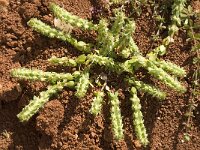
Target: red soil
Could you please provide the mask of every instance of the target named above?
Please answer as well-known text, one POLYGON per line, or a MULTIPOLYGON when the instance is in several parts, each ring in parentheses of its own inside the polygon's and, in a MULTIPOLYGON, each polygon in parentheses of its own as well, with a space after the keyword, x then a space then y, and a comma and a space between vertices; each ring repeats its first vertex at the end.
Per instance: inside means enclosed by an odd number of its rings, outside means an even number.
MULTIPOLYGON (((47 87, 43 83, 37 82, 18 81, 10 77, 10 70, 14 68, 24 67, 31 68, 37 68, 43 70, 65 72, 66 68, 55 68, 48 64, 47 59, 53 55, 62 57, 66 55, 75 56, 79 53, 70 45, 55 39, 50 39, 32 31, 26 24, 30 18, 35 17, 40 19, 49 24, 53 24, 53 17, 48 8, 48 0, 17 0, 15 1, 10 1, 7 12, 0 12, 0 19, 1 22, 0 27, 0 149, 6 150, 9 149, 27 149, 31 150, 44 149, 59 149, 63 150, 72 149, 124 149, 140 149, 140 145, 136 139, 132 123, 132 113, 129 100, 127 101, 128 97, 123 84, 119 78, 115 79, 109 79, 111 83, 118 82, 121 90, 120 98, 125 132, 125 139, 122 141, 114 141, 112 136, 109 109, 109 105, 104 105, 102 115, 95 118, 89 113, 92 95, 94 89, 89 90, 87 96, 80 101, 74 96, 74 92, 68 89, 64 90, 58 97, 53 97, 38 114, 26 123, 20 123, 16 116, 34 95, 36 95, 47 87)), ((191 44, 186 41, 186 33, 181 30, 176 37, 174 43, 170 45, 168 52, 162 59, 171 61, 185 68, 188 73, 186 78, 181 79, 189 91, 184 94, 178 94, 164 87, 154 79, 138 74, 147 82, 155 81, 154 83, 164 89, 169 94, 165 101, 159 103, 155 99, 145 95, 140 95, 146 128, 149 136, 150 144, 146 149, 158 150, 184 150, 195 150, 200 149, 200 117, 196 113, 192 123, 193 128, 190 133, 192 136, 189 142, 182 143, 184 128, 183 124, 185 120, 184 114, 187 109, 187 105, 188 101, 191 97, 191 76, 194 69, 192 62, 193 54, 190 52, 191 44)), ((142 51, 144 55, 156 46, 150 36, 157 31, 157 26, 152 16, 152 11, 150 7, 144 7, 142 15, 136 19, 137 29, 134 37, 139 47, 142 51)), ((92 19, 99 19, 99 14, 92 15, 91 8, 100 8, 100 4, 92 0, 64 0, 66 1, 53 0, 58 4, 67 10, 83 18, 92 19)), ((91 42, 94 38, 94 34, 78 30, 73 33, 78 39, 85 39, 91 42)), ((111 15, 106 9, 101 12, 103 16, 111 15)), ((195 112, 200 111, 198 106, 195 112)), ((93 70, 97 72, 100 70, 93 70)), ((106 99, 105 104, 108 103, 106 99)))

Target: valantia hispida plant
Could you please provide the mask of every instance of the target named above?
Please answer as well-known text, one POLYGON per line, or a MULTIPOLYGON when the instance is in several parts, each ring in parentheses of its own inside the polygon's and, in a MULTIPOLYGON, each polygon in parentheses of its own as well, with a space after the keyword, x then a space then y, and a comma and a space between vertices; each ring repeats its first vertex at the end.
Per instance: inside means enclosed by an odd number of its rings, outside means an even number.
MULTIPOLYGON (((129 84, 131 97, 133 116, 133 123, 137 137, 145 147, 148 143, 147 133, 144 124, 145 121, 142 114, 140 101, 137 95, 137 91, 143 92, 153 96, 154 97, 161 100, 165 99, 166 93, 153 86, 145 83, 141 81, 135 76, 134 72, 140 68, 147 69, 148 73, 165 84, 167 86, 175 90, 180 93, 184 93, 186 90, 177 79, 176 77, 185 76, 186 72, 180 67, 172 63, 157 58, 157 54, 161 51, 154 51, 147 55, 146 57, 142 55, 132 36, 134 32, 136 25, 134 21, 126 17, 122 11, 118 10, 114 10, 115 18, 114 22, 109 22, 110 20, 101 19, 98 24, 94 24, 90 21, 78 17, 68 12, 62 8, 52 3, 50 5, 50 9, 57 18, 76 28, 80 28, 83 30, 94 30, 97 34, 96 44, 85 43, 84 41, 78 41, 71 35, 48 25, 34 17, 27 23, 32 29, 50 38, 55 38, 69 43, 72 45, 83 54, 76 58, 69 58, 68 56, 60 58, 53 56, 47 60, 53 65, 60 65, 70 67, 78 67, 81 63, 82 69, 71 74, 67 73, 44 72, 40 70, 26 69, 24 68, 11 70, 12 76, 22 79, 44 81, 49 83, 47 90, 40 93, 38 97, 35 96, 25 108, 17 115, 20 121, 27 121, 42 108, 52 95, 60 91, 65 87, 75 88, 75 96, 80 99, 86 95, 89 85, 93 84, 90 79, 93 75, 92 68, 97 65, 102 67, 107 71, 115 72, 119 76, 125 72, 127 75, 123 82, 129 84)), ((111 108, 110 112, 114 138, 117 140, 123 139, 123 131, 122 116, 120 106, 120 100, 118 97, 118 92, 111 83, 112 91, 108 86, 106 79, 105 82, 102 86, 98 84, 95 86, 101 86, 100 90, 95 92, 90 111, 95 116, 101 113, 101 109, 103 105, 104 97, 107 93, 111 108)))

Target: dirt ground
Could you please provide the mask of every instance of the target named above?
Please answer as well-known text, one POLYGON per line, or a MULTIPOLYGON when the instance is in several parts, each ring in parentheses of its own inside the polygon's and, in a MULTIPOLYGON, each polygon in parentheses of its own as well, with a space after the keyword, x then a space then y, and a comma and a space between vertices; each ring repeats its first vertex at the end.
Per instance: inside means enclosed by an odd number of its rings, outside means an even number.
MULTIPOLYGON (((185 32, 181 30, 175 38, 175 42, 170 45, 166 55, 162 57, 165 60, 169 60, 185 68, 188 74, 187 77, 181 79, 181 82, 186 86, 188 91, 184 94, 179 94, 162 86, 154 79, 144 76, 143 81, 147 82, 152 82, 164 89, 168 94, 167 99, 161 103, 149 96, 141 94, 139 96, 142 102, 142 111, 144 115, 145 124, 149 137, 150 143, 147 148, 140 148, 136 139, 132 123, 132 113, 129 100, 127 101, 129 95, 125 90, 123 84, 120 78, 110 79, 110 82, 118 82, 121 89, 120 99, 123 118, 125 139, 118 142, 113 139, 111 129, 109 106, 106 101, 101 115, 94 118, 89 112, 93 95, 92 94, 95 89, 90 89, 86 97, 80 101, 74 95, 74 91, 66 89, 56 97, 52 98, 39 113, 26 123, 20 123, 16 116, 35 94, 36 96, 40 91, 45 90, 46 84, 39 82, 19 81, 10 77, 10 70, 14 68, 24 67, 29 68, 34 68, 51 71, 65 72, 68 69, 62 67, 58 68, 52 67, 47 61, 52 55, 59 56, 76 56, 80 53, 69 44, 45 37, 33 31, 27 25, 27 21, 32 17, 38 18, 49 24, 53 25, 53 17, 51 13, 48 9, 48 0, 10 0, 6 10, 3 10, 0 14, 0 150, 18 150, 57 149, 61 150, 76 149, 87 149, 96 150, 101 149, 108 150, 112 149, 127 150, 141 149, 162 150, 196 150, 200 149, 200 116, 198 113, 200 110, 200 99, 197 106, 192 123, 191 138, 190 142, 182 142, 184 130, 185 113, 187 109, 188 102, 191 97, 191 76, 194 69, 192 62, 193 55, 190 51, 192 44, 186 41, 187 37, 185 32)), ((134 38, 144 55, 157 45, 150 36, 157 31, 157 25, 152 16, 152 7, 144 7, 141 17, 135 17, 137 28, 134 38)), ((93 0, 55 0, 53 1, 67 10, 83 18, 96 21, 100 15, 105 16, 110 14, 105 10, 101 10, 101 4, 93 0), (92 10, 100 10, 99 14, 93 12, 92 10)), ((79 39, 83 39, 91 42, 94 38, 94 34, 77 30, 73 34, 79 39)), ((195 7, 199 8, 199 2, 195 7)), ((165 36, 166 32, 161 34, 165 36)))

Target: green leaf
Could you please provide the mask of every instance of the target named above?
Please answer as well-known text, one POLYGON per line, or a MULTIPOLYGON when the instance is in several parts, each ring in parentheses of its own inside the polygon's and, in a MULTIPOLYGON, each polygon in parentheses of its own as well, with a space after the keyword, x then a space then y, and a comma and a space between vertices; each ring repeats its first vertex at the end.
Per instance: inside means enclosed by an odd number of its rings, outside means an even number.
POLYGON ((79 64, 83 64, 85 62, 87 57, 85 56, 87 55, 82 54, 84 55, 80 55, 76 60, 77 63, 79 64))
POLYGON ((189 140, 190 142, 190 135, 188 133, 184 133, 184 140, 188 142, 189 140))
POLYGON ((193 13, 193 10, 191 6, 192 5, 188 5, 188 11, 189 13, 193 13))
POLYGON ((195 51, 200 50, 200 43, 192 47, 192 51, 195 51))
POLYGON ((193 25, 193 29, 200 29, 200 24, 198 23, 194 23, 193 25))
POLYGON ((196 57, 194 58, 193 59, 193 64, 197 64, 200 63, 200 58, 196 57))
POLYGON ((196 40, 200 40, 200 33, 196 33, 195 35, 194 33, 194 36, 196 40))
POLYGON ((190 29, 187 34, 189 38, 190 37, 191 39, 195 38, 193 36, 193 34, 190 29))

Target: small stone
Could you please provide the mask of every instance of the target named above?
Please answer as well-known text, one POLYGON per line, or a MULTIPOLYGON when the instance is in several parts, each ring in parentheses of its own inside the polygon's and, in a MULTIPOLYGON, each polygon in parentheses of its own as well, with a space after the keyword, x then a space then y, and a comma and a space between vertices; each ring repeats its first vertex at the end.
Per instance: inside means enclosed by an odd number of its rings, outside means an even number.
POLYGON ((95 137, 96 134, 93 132, 91 132, 91 137, 95 137))
POLYGON ((62 142, 58 142, 58 146, 61 147, 62 147, 63 143, 62 145, 62 142))
POLYGON ((31 47, 27 47, 27 51, 30 52, 32 48, 31 47))
POLYGON ((142 146, 139 140, 134 140, 134 142, 133 142, 136 148, 141 148, 142 146))

